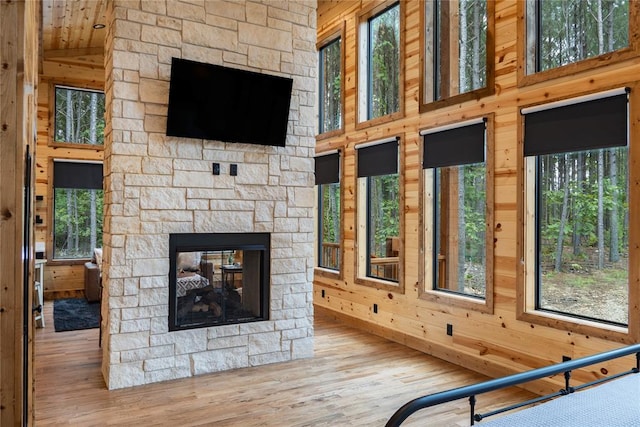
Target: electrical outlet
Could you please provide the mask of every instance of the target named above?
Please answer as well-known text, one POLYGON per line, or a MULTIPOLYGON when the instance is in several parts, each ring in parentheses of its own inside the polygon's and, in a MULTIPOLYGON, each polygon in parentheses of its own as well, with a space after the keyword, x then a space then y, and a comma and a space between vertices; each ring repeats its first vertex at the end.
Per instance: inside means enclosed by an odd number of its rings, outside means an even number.
POLYGON ((446 327, 446 332, 448 336, 453 336, 453 325, 451 324, 447 324, 446 327))
POLYGON ((321 297, 324 298, 325 298, 325 292, 324 288, 321 292, 321 297))
POLYGON ((373 306, 373 311, 374 313, 378 313, 378 305, 374 303, 373 306))
POLYGON ((230 175, 233 176, 237 176, 238 170, 238 165, 236 164, 231 164, 230 167, 230 175))
POLYGON ((562 357, 562 362, 566 362, 572 360, 572 358, 568 356, 564 355, 562 357))
POLYGON ((213 175, 220 175, 220 164, 218 163, 213 163, 213 175))

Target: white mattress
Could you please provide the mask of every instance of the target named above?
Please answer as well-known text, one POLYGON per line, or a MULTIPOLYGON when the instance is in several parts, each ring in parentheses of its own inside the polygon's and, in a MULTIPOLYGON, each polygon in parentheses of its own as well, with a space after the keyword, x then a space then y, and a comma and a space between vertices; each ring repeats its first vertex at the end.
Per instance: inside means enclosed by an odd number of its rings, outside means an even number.
POLYGON ((640 427, 640 374, 631 374, 626 376, 555 399, 542 404, 515 412, 489 418, 475 424, 480 427, 625 427, 640 427))

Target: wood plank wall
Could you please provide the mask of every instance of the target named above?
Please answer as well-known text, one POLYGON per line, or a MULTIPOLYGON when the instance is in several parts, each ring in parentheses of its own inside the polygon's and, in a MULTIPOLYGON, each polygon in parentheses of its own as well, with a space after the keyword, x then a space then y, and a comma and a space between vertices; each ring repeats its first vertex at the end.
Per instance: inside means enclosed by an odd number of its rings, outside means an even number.
MULTIPOLYGON (((24 240, 24 227, 31 227, 29 218, 24 219, 26 202, 25 193, 26 177, 31 173, 26 166, 27 146, 32 153, 35 136, 34 120, 36 115, 36 103, 35 96, 37 89, 39 2, 16 1, 12 2, 2 1, 0 5, 0 105, 0 308, 0 384, 2 384, 0 396, 0 425, 30 425, 33 421, 33 363, 28 363, 25 373, 25 361, 33 361, 33 318, 28 318, 26 326, 22 313, 32 307, 24 307, 25 291, 28 299, 32 297, 33 288, 24 283, 25 250, 29 250, 33 243, 24 240), (26 327, 26 338, 23 333, 26 327)), ((33 265, 27 266, 32 276, 33 265)))
POLYGON ((51 166, 52 159, 103 160, 103 149, 77 148, 66 146, 52 146, 51 141, 51 110, 50 106, 53 101, 53 88, 56 84, 72 87, 104 90, 104 68, 102 50, 78 56, 67 56, 64 51, 45 52, 41 70, 38 97, 38 130, 35 191, 38 196, 43 196, 43 201, 35 201, 35 214, 41 218, 42 223, 35 226, 35 241, 46 242, 46 254, 49 259, 44 270, 44 299, 54 299, 84 295, 84 276, 83 263, 71 262, 51 261, 53 232, 51 228, 52 197, 51 166))
MULTIPOLYGON (((344 86, 345 94, 344 133, 318 139, 316 153, 341 148, 343 155, 343 270, 339 276, 316 271, 314 283, 314 302, 316 308, 361 328, 492 376, 502 375, 559 362, 564 354, 573 358, 621 346, 622 341, 630 342, 636 340, 637 328, 628 334, 590 334, 579 328, 556 327, 518 320, 518 292, 522 292, 524 281, 520 264, 522 207, 522 164, 519 158, 521 129, 519 107, 624 86, 632 87, 630 104, 632 109, 631 144, 632 158, 638 155, 639 136, 633 107, 640 98, 636 79, 640 72, 640 64, 632 57, 609 64, 601 63, 568 76, 519 87, 519 1, 495 0, 495 94, 419 114, 421 7, 418 1, 401 1, 405 20, 404 73, 404 117, 391 122, 365 127, 356 124, 357 83, 356 32, 359 11, 372 5, 371 1, 320 1, 318 7, 318 40, 343 25, 345 29, 343 45, 346 50, 344 86), (495 133, 494 152, 495 201, 493 205, 495 234, 494 263, 494 309, 492 314, 418 298, 421 218, 420 203, 420 130, 492 113, 494 118, 495 133), (393 292, 355 284, 357 211, 354 144, 396 135, 401 136, 400 153, 401 177, 404 181, 404 193, 401 197, 403 218, 401 262, 404 268, 404 292, 393 292), (453 324, 454 336, 446 335, 446 324, 453 324), (378 307, 377 315, 372 309, 374 302, 378 307)), ((632 290, 631 320, 635 319, 640 306, 637 292, 632 290)), ((638 267, 630 263, 631 284, 639 277, 638 267)), ((578 373, 577 378, 586 379, 600 374, 595 370, 588 373, 578 373)), ((631 199, 639 197, 638 188, 633 188, 631 199)), ((638 233, 630 238, 632 247, 638 233)), ((613 366, 601 367, 610 371, 613 366)))

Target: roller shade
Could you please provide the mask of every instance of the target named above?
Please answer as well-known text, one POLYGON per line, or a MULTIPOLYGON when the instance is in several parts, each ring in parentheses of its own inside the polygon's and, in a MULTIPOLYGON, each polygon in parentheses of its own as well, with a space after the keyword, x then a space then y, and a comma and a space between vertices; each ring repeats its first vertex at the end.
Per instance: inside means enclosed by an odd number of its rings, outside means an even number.
POLYGON ((534 112, 525 113, 524 131, 524 156, 530 156, 623 146, 627 145, 627 92, 621 94, 534 112))
POLYGON ((426 133, 424 136, 423 147, 423 168, 433 168, 454 166, 485 162, 485 123, 483 119, 481 122, 452 128, 446 130, 426 133))
POLYGON ((103 189, 103 165, 100 163, 86 163, 74 162, 54 161, 54 171, 53 184, 55 188, 86 189, 103 189))
POLYGON ((340 153, 333 153, 331 154, 323 155, 315 157, 315 184, 318 185, 336 183, 340 182, 340 153))
POLYGON ((365 146, 357 149, 358 155, 358 178, 394 174, 398 172, 398 143, 397 139, 392 139, 391 141, 373 145, 365 146))

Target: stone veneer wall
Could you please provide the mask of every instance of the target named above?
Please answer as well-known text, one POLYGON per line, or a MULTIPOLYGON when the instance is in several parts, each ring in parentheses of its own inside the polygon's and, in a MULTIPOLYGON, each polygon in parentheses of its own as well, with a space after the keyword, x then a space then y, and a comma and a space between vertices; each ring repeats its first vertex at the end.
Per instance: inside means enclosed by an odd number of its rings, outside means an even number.
POLYGON ((313 353, 313 317, 312 294, 313 258, 313 162, 315 139, 317 64, 316 48, 316 0, 212 1, 112 0, 107 5, 106 78, 107 120, 105 151, 105 195, 103 301, 103 374, 109 390, 217 371, 310 357, 313 353), (172 332, 168 332, 168 234, 182 232, 272 232, 270 321, 172 332), (294 79, 286 147, 267 147, 164 136, 172 56, 286 76, 294 79), (221 176, 212 176, 212 161, 221 163, 221 176), (229 176, 230 163, 238 163, 238 176, 229 176))

